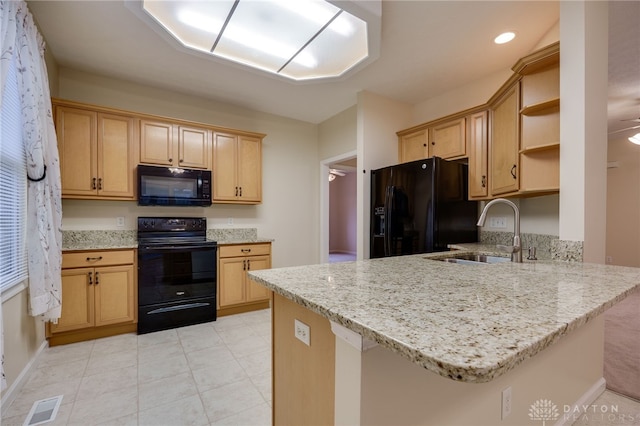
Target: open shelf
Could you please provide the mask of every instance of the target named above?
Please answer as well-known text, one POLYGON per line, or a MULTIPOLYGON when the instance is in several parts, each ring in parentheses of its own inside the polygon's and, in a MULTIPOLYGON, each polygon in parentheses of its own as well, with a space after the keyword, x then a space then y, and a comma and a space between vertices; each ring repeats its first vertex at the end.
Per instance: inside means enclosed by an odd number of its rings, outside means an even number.
POLYGON ((519 151, 520 154, 529 154, 548 150, 559 149, 560 145, 559 141, 551 143, 545 144, 540 145, 530 146, 519 151))
POLYGON ((525 106, 520 110, 520 114, 530 116, 544 114, 553 113, 555 109, 559 109, 560 99, 559 97, 545 101, 525 106))

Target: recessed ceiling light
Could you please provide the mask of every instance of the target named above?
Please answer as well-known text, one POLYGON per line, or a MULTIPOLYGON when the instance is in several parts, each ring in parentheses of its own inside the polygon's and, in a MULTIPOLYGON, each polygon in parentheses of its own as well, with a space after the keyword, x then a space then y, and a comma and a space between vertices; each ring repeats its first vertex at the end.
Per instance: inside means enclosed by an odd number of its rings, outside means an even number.
POLYGON ((628 138, 629 141, 635 144, 640 145, 640 133, 638 133, 628 138))
POLYGON ((170 1, 142 0, 142 9, 185 47, 228 60, 296 80, 306 80, 340 76, 369 57, 368 25, 366 21, 326 1, 320 0, 263 0, 259 1, 235 0, 200 1, 196 0, 170 1))
POLYGON ((494 40, 494 43, 499 44, 504 44, 509 42, 515 38, 516 34, 513 32, 504 32, 496 37, 494 40))

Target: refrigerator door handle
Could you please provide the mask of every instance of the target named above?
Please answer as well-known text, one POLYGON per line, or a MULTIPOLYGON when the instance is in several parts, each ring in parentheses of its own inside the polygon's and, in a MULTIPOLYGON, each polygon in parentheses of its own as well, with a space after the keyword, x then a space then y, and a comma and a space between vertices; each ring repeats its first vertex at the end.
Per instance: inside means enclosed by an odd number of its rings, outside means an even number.
POLYGON ((390 227, 391 229, 392 218, 391 218, 393 202, 394 186, 387 186, 385 193, 385 209, 384 213, 385 217, 384 226, 384 253, 385 257, 391 256, 391 249, 392 245, 390 227))

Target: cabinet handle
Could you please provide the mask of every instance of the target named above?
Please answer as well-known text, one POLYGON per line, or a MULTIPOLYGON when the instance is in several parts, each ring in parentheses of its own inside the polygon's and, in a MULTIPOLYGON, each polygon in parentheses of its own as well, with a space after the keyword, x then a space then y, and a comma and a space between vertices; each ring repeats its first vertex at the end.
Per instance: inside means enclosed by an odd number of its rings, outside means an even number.
POLYGON ((99 178, 98 181, 98 190, 102 190, 102 178, 99 178))
POLYGON ((423 147, 427 147, 427 144, 425 143, 424 142, 423 147))
POLYGON ((174 161, 172 160, 174 159, 170 158, 168 159, 169 163, 172 163, 174 161))
POLYGON ((238 194, 238 188, 236 185, 235 190, 235 195, 237 198, 238 194))
POLYGON ((103 257, 101 256, 97 256, 99 257, 88 257, 87 256, 86 261, 90 262, 91 261, 97 261, 102 260, 103 257))
POLYGON ((433 140, 431 144, 434 146, 435 146, 436 142, 435 144, 435 140, 434 142, 433 140))
POLYGON ((239 196, 242 197, 242 187, 239 187, 239 196))
POLYGON ((241 249, 241 252, 244 253, 250 253, 251 251, 250 247, 249 249, 241 249))
POLYGON ((98 285, 99 283, 99 272, 95 272, 95 285, 98 285))
POLYGON ((246 262, 248 261, 244 260, 243 261, 243 271, 246 271, 247 267, 246 262))
POLYGON ((511 174, 514 179, 517 179, 516 172, 516 165, 514 164, 511 170, 511 174))
POLYGON ((483 188, 486 187, 486 175, 484 175, 482 176, 481 185, 483 188))
POLYGON ((87 274, 88 278, 88 284, 91 285, 93 284, 92 273, 90 272, 87 274))
POLYGON ((247 270, 250 270, 250 260, 247 260, 247 270))
POLYGON ((179 159, 179 162, 182 163, 184 162, 184 159, 179 159))
POLYGON ((96 182, 97 179, 95 178, 96 177, 92 178, 92 189, 95 189, 93 190, 97 189, 96 182))

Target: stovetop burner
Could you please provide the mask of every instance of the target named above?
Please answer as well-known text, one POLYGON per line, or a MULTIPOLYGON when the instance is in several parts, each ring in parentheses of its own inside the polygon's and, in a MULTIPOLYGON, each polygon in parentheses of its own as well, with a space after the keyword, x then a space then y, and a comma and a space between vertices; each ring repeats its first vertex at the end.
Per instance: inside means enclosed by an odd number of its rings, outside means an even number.
POLYGON ((205 245, 215 245, 217 242, 207 240, 206 235, 206 218, 163 217, 138 217, 138 230, 137 235, 139 245, 150 246, 176 246, 205 245))

